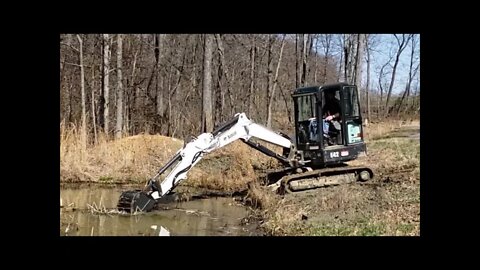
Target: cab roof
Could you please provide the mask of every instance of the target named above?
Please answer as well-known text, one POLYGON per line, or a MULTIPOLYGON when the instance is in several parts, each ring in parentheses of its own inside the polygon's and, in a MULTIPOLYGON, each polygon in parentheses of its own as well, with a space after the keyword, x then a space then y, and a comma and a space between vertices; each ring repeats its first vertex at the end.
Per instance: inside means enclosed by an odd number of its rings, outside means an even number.
POLYGON ((341 87, 351 85, 343 82, 340 83, 328 84, 321 86, 314 86, 297 88, 292 95, 300 95, 318 92, 320 93, 320 92, 333 89, 340 89, 341 87))

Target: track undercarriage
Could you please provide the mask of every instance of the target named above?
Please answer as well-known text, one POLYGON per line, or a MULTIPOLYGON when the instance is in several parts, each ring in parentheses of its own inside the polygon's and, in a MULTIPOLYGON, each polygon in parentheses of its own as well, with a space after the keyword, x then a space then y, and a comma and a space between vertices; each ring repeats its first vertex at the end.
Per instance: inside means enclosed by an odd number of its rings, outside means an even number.
POLYGON ((344 166, 339 167, 311 169, 313 168, 282 169, 266 172, 267 183, 271 189, 280 194, 299 192, 307 190, 330 186, 352 183, 358 181, 367 181, 373 177, 373 171, 367 167, 361 166, 344 166))

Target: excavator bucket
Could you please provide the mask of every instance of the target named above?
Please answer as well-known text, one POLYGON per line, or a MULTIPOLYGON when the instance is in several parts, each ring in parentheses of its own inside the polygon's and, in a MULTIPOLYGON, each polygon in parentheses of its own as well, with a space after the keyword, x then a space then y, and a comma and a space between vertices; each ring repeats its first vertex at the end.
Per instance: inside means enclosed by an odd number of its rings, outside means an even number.
POLYGON ((132 190, 128 191, 124 191, 120 196, 119 203, 118 201, 117 208, 119 211, 123 211, 128 213, 143 212, 148 212, 154 209, 156 203, 155 200, 143 191, 141 190, 132 190))

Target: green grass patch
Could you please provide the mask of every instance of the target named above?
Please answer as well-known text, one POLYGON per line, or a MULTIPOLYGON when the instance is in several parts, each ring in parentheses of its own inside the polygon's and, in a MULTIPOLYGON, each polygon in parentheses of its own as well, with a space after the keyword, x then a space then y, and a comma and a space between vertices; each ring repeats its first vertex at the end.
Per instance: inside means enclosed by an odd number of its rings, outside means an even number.
POLYGON ((306 228, 305 235, 308 236, 380 236, 386 234, 386 226, 383 222, 379 222, 368 218, 362 218, 351 222, 335 224, 327 223, 318 224, 307 229, 306 228))

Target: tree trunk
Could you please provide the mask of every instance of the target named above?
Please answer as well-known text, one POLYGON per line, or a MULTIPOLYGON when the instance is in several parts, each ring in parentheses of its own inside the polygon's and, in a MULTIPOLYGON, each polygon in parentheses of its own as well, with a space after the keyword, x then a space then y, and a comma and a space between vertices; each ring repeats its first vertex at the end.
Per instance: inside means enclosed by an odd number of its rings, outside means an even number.
POLYGON ((389 64, 392 59, 393 58, 389 58, 387 62, 381 67, 379 75, 378 82, 380 90, 380 106, 379 104, 377 113, 381 113, 380 111, 384 112, 383 111, 383 92, 384 94, 383 84, 382 80, 384 75, 384 70, 389 64))
POLYGON ((345 38, 344 55, 345 53, 345 64, 344 68, 345 80, 346 83, 353 84, 355 83, 355 77, 356 65, 355 61, 357 53, 356 52, 356 46, 355 46, 357 42, 354 42, 354 37, 356 37, 352 34, 348 34, 345 38))
POLYGON ((301 85, 302 87, 306 86, 307 67, 307 43, 308 35, 303 34, 303 38, 302 55, 302 68, 301 85))
POLYGON ((204 49, 204 66, 203 71, 204 75, 203 82, 203 98, 202 96, 203 102, 203 117, 202 126, 203 132, 212 132, 214 127, 213 126, 212 103, 211 101, 212 97, 212 91, 211 87, 212 83, 211 67, 213 46, 213 36, 210 34, 205 34, 204 49))
POLYGON ((405 97, 407 99, 405 108, 404 113, 406 113, 408 109, 408 98, 410 94, 411 86, 412 81, 415 76, 417 71, 418 71, 419 65, 414 69, 413 66, 414 62, 414 58, 416 46, 416 39, 414 35, 412 35, 411 38, 411 49, 410 60, 409 71, 409 75, 406 88, 401 100, 399 106, 397 113, 398 115, 400 112, 402 103, 403 103, 405 97))
POLYGON ((85 77, 83 59, 83 42, 80 36, 80 35, 77 34, 77 38, 79 43, 79 60, 81 80, 81 98, 82 118, 81 116, 82 121, 81 136, 82 149, 86 149, 87 138, 85 137, 87 136, 86 129, 86 111, 85 90, 85 77))
POLYGON ((349 40, 348 36, 350 35, 344 35, 344 49, 343 47, 344 53, 344 74, 345 82, 348 83, 349 83, 349 68, 350 70, 349 63, 350 52, 349 49, 349 40))
POLYGON ((91 97, 92 95, 91 102, 92 119, 94 134, 94 142, 95 144, 98 142, 97 135, 96 119, 95 110, 95 64, 92 68, 92 78, 91 97))
POLYGON ((366 35, 365 40, 366 57, 367 67, 367 72, 366 91, 366 98, 367 114, 367 118, 370 122, 371 117, 370 104, 369 88, 370 86, 370 51, 368 41, 368 35, 366 35))
POLYGON ((157 115, 162 116, 163 116, 164 109, 163 86, 162 78, 160 75, 160 67, 163 50, 164 39, 165 39, 163 34, 156 34, 155 38, 156 40, 156 45, 155 52, 157 69, 156 78, 156 111, 157 115))
POLYGON ((271 122, 272 116, 271 118, 272 111, 272 107, 274 100, 274 96, 276 87, 278 80, 278 75, 281 62, 285 43, 285 36, 284 34, 282 41, 281 47, 280 49, 279 56, 275 73, 275 76, 272 91, 270 95, 270 98, 268 106, 267 125, 268 128, 271 128, 271 122))
POLYGON ((115 135, 116 139, 120 139, 122 137, 123 115, 123 85, 122 78, 123 80, 122 73, 122 63, 123 41, 123 35, 118 33, 117 38, 117 103, 116 122, 116 126, 115 135))
POLYGON ((108 139, 109 129, 109 75, 110 55, 111 53, 109 45, 109 34, 103 34, 104 53, 103 56, 103 82, 104 110, 103 109, 104 116, 104 131, 108 139))
POLYGON ((219 62, 217 70, 217 76, 213 75, 212 77, 216 78, 216 83, 217 87, 214 90, 213 97, 214 95, 214 100, 213 104, 214 108, 213 116, 214 120, 214 124, 218 124, 222 122, 222 115, 224 108, 224 92, 222 84, 223 73, 221 71, 221 65, 219 62))
POLYGON ((360 103, 361 103, 361 99, 362 79, 362 67, 363 61, 364 41, 364 34, 358 34, 357 37, 357 52, 356 56, 355 77, 355 85, 357 86, 358 92, 358 98, 360 103))
POLYGON ((295 72, 296 76, 295 85, 296 88, 299 88, 300 84, 300 75, 299 60, 298 53, 299 49, 298 34, 296 34, 295 37, 295 61, 296 65, 295 72))
POLYGON ((272 94, 273 80, 273 64, 272 60, 273 56, 273 49, 274 39, 273 35, 269 35, 268 39, 268 43, 267 64, 267 85, 266 100, 265 104, 267 104, 265 118, 267 123, 266 123, 268 126, 268 119, 269 113, 268 109, 270 106, 269 101, 270 103, 270 95, 272 94))
POLYGON ((323 84, 326 84, 327 80, 327 71, 328 63, 330 55, 329 54, 331 42, 331 34, 325 34, 321 40, 322 46, 324 50, 324 60, 323 79, 323 84))
POLYGON ((387 96, 385 107, 385 113, 384 111, 385 116, 387 116, 389 112, 389 103, 395 80, 396 70, 399 62, 400 56, 403 51, 408 43, 408 42, 410 38, 410 34, 407 38, 407 40, 405 40, 405 34, 402 34, 402 38, 401 42, 395 33, 395 38, 397 39, 398 47, 394 64, 390 83, 388 91, 387 96))
POLYGON ((222 116, 225 112, 224 113, 225 99, 225 94, 228 94, 229 99, 230 103, 230 111, 234 110, 234 102, 231 89, 231 85, 233 81, 228 71, 228 68, 225 59, 225 55, 224 51, 223 44, 220 34, 216 34, 215 37, 220 58, 220 67, 226 80, 226 91, 223 91, 221 97, 222 95, 222 110, 221 112, 222 116))
POLYGON ((132 131, 133 134, 133 120, 134 116, 133 114, 136 109, 137 95, 137 88, 135 80, 136 78, 136 71, 137 57, 140 51, 141 51, 141 47, 140 49, 136 50, 134 56, 132 57, 134 57, 132 65, 132 72, 130 77, 131 85, 131 89, 129 90, 131 94, 129 98, 129 105, 128 103, 129 111, 128 118, 129 124, 127 125, 129 135, 132 131))
POLYGON ((318 52, 317 54, 318 46, 318 42, 319 36, 317 36, 317 38, 315 40, 315 44, 314 48, 315 46, 314 63, 314 84, 317 84, 317 66, 318 52))
MULTIPOLYGON (((339 35, 340 42, 339 40, 340 46, 340 58, 338 70, 338 80, 340 83, 341 79, 342 75, 343 75, 342 68, 344 53, 344 49, 343 51, 344 45, 344 35, 339 35)), ((346 81, 345 77, 343 77, 343 81, 346 81)))
POLYGON ((250 50, 250 81, 249 98, 249 102, 248 113, 250 118, 252 113, 253 114, 254 101, 255 91, 255 59, 256 53, 255 55, 256 50, 255 35, 253 35, 252 42, 250 50))

